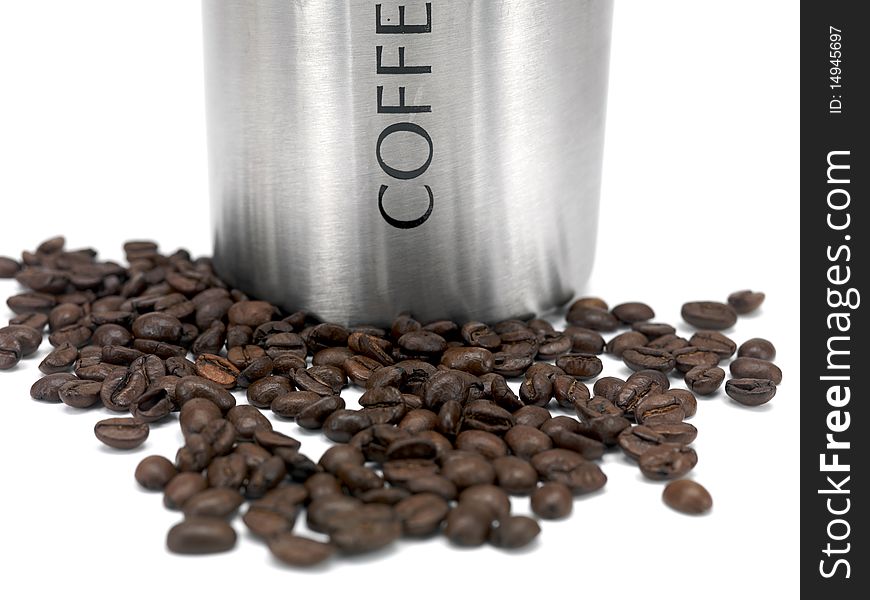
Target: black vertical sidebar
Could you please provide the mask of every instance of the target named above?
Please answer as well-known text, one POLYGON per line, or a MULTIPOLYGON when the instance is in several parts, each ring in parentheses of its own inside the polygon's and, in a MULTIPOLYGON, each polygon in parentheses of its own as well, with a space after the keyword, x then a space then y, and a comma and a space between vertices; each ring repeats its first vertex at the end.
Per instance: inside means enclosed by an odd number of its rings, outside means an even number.
POLYGON ((870 417, 868 413, 867 358, 867 318, 862 295, 867 263, 867 240, 870 230, 867 206, 870 201, 870 161, 868 155, 870 136, 865 115, 870 109, 870 23, 860 15, 866 14, 866 3, 858 1, 801 1, 801 302, 801 591, 808 598, 852 599, 868 597, 870 570, 868 563, 867 496, 859 491, 868 487, 867 459, 870 452, 870 417))

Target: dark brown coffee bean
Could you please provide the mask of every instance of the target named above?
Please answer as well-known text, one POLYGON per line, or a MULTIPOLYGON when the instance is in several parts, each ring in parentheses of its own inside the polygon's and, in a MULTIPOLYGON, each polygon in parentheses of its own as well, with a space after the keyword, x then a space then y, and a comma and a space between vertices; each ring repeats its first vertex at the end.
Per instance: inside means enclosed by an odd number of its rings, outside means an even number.
POLYGON ((584 379, 588 379, 596 377, 600 374, 603 369, 603 365, 601 361, 597 356, 590 354, 568 354, 558 358, 555 365, 560 368, 568 375, 584 379))
POLYGON ((665 443, 673 443, 683 445, 691 444, 697 438, 697 429, 689 423, 682 422, 680 423, 661 423, 650 425, 649 428, 659 435, 663 437, 665 443))
POLYGON ((271 304, 261 301, 248 301, 235 302, 228 310, 228 318, 232 324, 248 326, 254 328, 270 320, 277 311, 271 304))
POLYGON ((10 334, 0 333, 0 370, 7 370, 16 366, 22 357, 22 349, 19 341, 10 334))
MULTIPOLYGON (((397 520, 371 520, 369 521, 360 521, 338 529, 330 534, 330 541, 344 553, 352 555, 378 551, 397 540, 402 534, 402 524, 397 520)), ((370 508, 379 505, 365 505, 370 508)))
POLYGON ((273 413, 279 416, 289 419, 294 419, 306 408, 316 403, 322 397, 314 392, 304 391, 291 391, 279 396, 272 401, 270 407, 273 413))
POLYGON ((433 356, 444 352, 447 348, 447 343, 445 339, 439 335, 434 333, 418 330, 406 332, 396 339, 399 347, 404 353, 410 356, 433 356))
POLYGON ((553 481, 565 484, 576 494, 590 493, 599 489, 605 485, 607 478, 596 464, 588 461, 579 454, 569 450, 559 448, 545 451, 537 454, 531 460, 532 465, 545 481, 553 481))
POLYGON ((774 360, 776 356, 776 350, 773 344, 767 340, 762 338, 753 338, 743 343, 739 348, 737 352, 737 357, 744 357, 753 358, 770 361, 774 360))
POLYGON ((176 399, 181 407, 193 398, 204 398, 210 400, 221 412, 225 413, 236 405, 235 399, 231 393, 221 386, 207 379, 197 376, 185 376, 178 381, 175 389, 176 399))
POLYGON ((513 413, 517 425, 518 424, 528 425, 537 428, 552 417, 550 413, 546 408, 538 406, 526 406, 513 413))
POLYGON ((324 422, 322 429, 325 436, 332 441, 342 443, 348 442, 355 434, 369 427, 373 424, 370 416, 364 412, 344 409, 339 409, 330 414, 324 422))
POLYGON ((70 381, 76 380, 76 376, 68 373, 56 373, 58 374, 47 375, 36 381, 30 388, 30 394, 33 399, 48 402, 61 402, 59 394, 60 388, 66 383, 70 381))
POLYGON ((215 383, 227 389, 231 389, 235 386, 239 371, 229 360, 220 356, 212 354, 200 354, 196 359, 195 367, 197 375, 215 383))
POLYGON ((304 429, 316 430, 322 428, 327 418, 334 412, 345 408, 345 402, 340 396, 334 395, 332 396, 323 396, 305 406, 296 416, 296 423, 304 429))
POLYGON ((682 373, 687 373, 692 369, 699 366, 708 367, 714 367, 718 365, 720 359, 717 353, 709 351, 701 350, 692 346, 673 351, 676 369, 682 373))
POLYGON ((690 418, 696 414, 697 408, 697 399, 693 393, 689 390, 680 388, 670 388, 667 393, 672 395, 679 400, 682 405, 685 414, 685 418, 690 418))
POLYGON ((666 505, 679 512, 692 515, 698 515, 709 511, 712 507, 713 501, 711 496, 707 490, 701 485, 694 481, 684 479, 671 482, 665 487, 662 497, 666 505))
POLYGON ((691 325, 699 329, 722 330, 728 329, 736 323, 737 315, 734 309, 727 304, 711 301, 698 301, 685 303, 681 310, 681 314, 684 320, 691 325))
POLYGON ((284 532, 270 538, 267 543, 270 551, 278 560, 290 566, 297 567, 310 567, 325 562, 334 554, 335 549, 333 545, 293 534, 289 532, 284 532))
POLYGON ((540 360, 553 360, 572 351, 573 347, 573 339, 571 336, 561 332, 554 332, 541 335, 538 339, 538 347, 537 358, 540 360))
POLYGON ((370 358, 376 361, 382 365, 391 365, 395 362, 391 355, 391 344, 386 340, 366 333, 358 332, 354 332, 348 337, 347 344, 354 352, 370 358))
MULTIPOLYGON (((175 407, 173 400, 167 389, 159 387, 154 387, 148 390, 130 405, 130 409, 131 415, 141 421, 150 423, 158 421, 168 416, 175 407)), ((97 395, 97 400, 99 400, 99 395, 97 395)))
POLYGON ((740 404, 747 406, 759 406, 768 402, 776 395, 776 385, 772 380, 755 378, 739 378, 727 381, 725 385, 725 390, 727 395, 740 404))
POLYGON ((526 495, 530 493, 536 488, 539 475, 528 461, 515 456, 504 456, 495 459, 492 463, 496 476, 495 482, 508 493, 516 495, 526 495))
POLYGON ((455 451, 443 459, 441 474, 455 484, 457 488, 462 489, 477 484, 493 483, 495 479, 495 471, 491 464, 481 455, 474 453, 462 451, 455 451))
MULTIPOLYGON (((21 357, 26 357, 31 355, 37 351, 42 341, 42 331, 26 325, 9 325, 4 327, 0 328, 0 336, 10 336, 20 344, 21 357)), ((58 346, 63 344, 52 344, 58 346)))
POLYGON ((627 302, 614 307, 611 312, 618 320, 629 325, 637 322, 648 321, 656 317, 652 308, 646 304, 641 302, 627 302))
POLYGON ((485 508, 475 504, 460 504, 450 510, 446 520, 445 535, 452 544, 463 547, 471 547, 483 545, 489 536, 491 526, 491 520, 485 508))
POLYGON ((752 379, 768 379, 778 386, 782 381, 782 371, 774 363, 764 360, 747 357, 740 357, 730 362, 730 369, 731 373, 735 378, 752 379))
POLYGON ((41 313, 24 313, 12 317, 9 322, 10 325, 23 325, 34 328, 41 333, 44 329, 48 322, 48 316, 41 313))
POLYGON ((530 376, 528 370, 525 379, 520 386, 520 398, 525 404, 530 405, 544 407, 549 403, 553 396, 553 381, 548 374, 541 372, 536 373, 530 376))
POLYGON ((285 448, 289 448, 293 450, 298 450, 302 444, 299 441, 292 437, 276 431, 263 430, 259 430, 254 432, 254 441, 259 445, 269 450, 280 447, 285 448))
POLYGON ((765 294, 761 292, 754 292, 750 290, 742 290, 729 295, 727 301, 729 306, 739 315, 745 315, 753 312, 759 308, 765 299, 765 294))
POLYGON ((726 375, 724 370, 719 367, 698 366, 687 372, 685 376, 685 381, 690 390, 696 394, 704 396, 713 394, 722 384, 726 375))
POLYGON ((620 359, 625 350, 632 348, 645 346, 649 343, 649 339, 645 335, 635 331, 629 331, 618 335, 609 341, 606 348, 608 353, 613 355, 620 359))
POLYGON ((423 431, 434 430, 437 425, 438 419, 438 415, 427 409, 414 409, 409 411, 399 424, 399 428, 406 431, 410 434, 415 434, 423 431))
POLYGON ((186 517, 211 517, 227 519, 244 503, 244 498, 238 491, 225 488, 214 488, 204 490, 194 495, 186 501, 182 507, 182 511, 186 517))
MULTIPOLYGON (((589 437, 583 433, 592 434, 591 427, 588 431, 584 430, 583 425, 568 417, 558 417, 542 425, 542 429, 552 440, 555 447, 578 453, 584 458, 591 460, 601 458, 606 450, 605 445, 602 441, 589 437), (570 429, 559 426, 553 426, 557 419, 570 421, 571 425, 570 429)), ((623 426, 628 427, 627 422, 623 426)))
POLYGON ((133 335, 137 338, 157 341, 162 342, 175 343, 181 338, 182 332, 182 323, 175 317, 164 313, 156 312, 143 314, 133 322, 132 329, 133 335))
POLYGON ((136 360, 145 355, 141 352, 134 349, 116 345, 107 345, 102 348, 99 357, 102 362, 114 365, 123 366, 129 366, 136 360))
POLYGON ((566 318, 567 322, 572 325, 601 332, 602 331, 607 332, 616 330, 619 325, 619 321, 611 313, 604 309, 584 306, 578 306, 576 304, 569 309, 566 318))
POLYGON ((691 448, 675 444, 663 443, 649 449, 642 454, 638 460, 638 464, 644 476, 654 480, 664 480, 680 478, 690 471, 697 463, 697 453, 691 448))
POLYGON ((102 386, 101 382, 84 380, 72 380, 63 384, 58 391, 58 396, 63 403, 74 408, 88 408, 100 402, 100 394, 102 386))
POLYGON ((583 327, 579 327, 571 325, 565 329, 564 334, 571 338, 572 342, 572 352, 592 354, 600 354, 604 351, 605 345, 605 341, 601 335, 595 331, 583 327))
POLYGON ((7 299, 7 305, 15 314, 20 315, 28 313, 41 313, 47 315, 56 304, 56 301, 53 295, 36 292, 27 292, 13 295, 7 299))
MULTIPOLYGON (((275 400, 283 396, 290 394, 295 388, 293 384, 288 378, 279 376, 269 376, 257 380, 253 382, 247 387, 246 396, 249 403, 258 408, 264 409, 271 408, 275 400)), ((303 392, 305 398, 319 398, 319 395, 308 392, 303 392)), ((292 417, 297 416, 293 413, 292 417)), ((280 416, 289 416, 283 414, 280 416)))
POLYGON ((342 369, 345 361, 355 356, 352 350, 347 347, 329 347, 315 353, 312 360, 312 364, 318 366, 334 366, 342 369))
POLYGON ((671 325, 663 323, 636 322, 632 324, 632 330, 641 333, 651 340, 666 335, 672 335, 676 333, 676 329, 671 325))
POLYGON ((236 428, 239 440, 244 440, 249 441, 254 439, 254 435, 257 431, 272 430, 272 426, 269 420, 255 407, 248 405, 237 405, 230 409, 227 414, 227 419, 236 428))
POLYGON ((679 336, 671 334, 667 334, 651 340, 647 345, 647 347, 671 352, 691 346, 690 345, 689 341, 679 336))
POLYGON ((66 303, 62 303, 54 307, 49 314, 49 327, 51 331, 55 331, 71 325, 76 324, 84 317, 84 311, 82 307, 76 304, 66 303))
POLYGON ((538 429, 524 425, 516 425, 505 433, 505 439, 513 454, 521 458, 529 459, 538 453, 553 448, 553 441, 549 436, 538 429))
POLYGON ((102 383, 100 396, 104 406, 110 410, 121 412, 128 411, 130 406, 145 392, 148 386, 148 381, 143 371, 119 368, 111 372, 102 383))
POLYGON ((508 454, 508 446, 502 438, 492 433, 478 430, 467 430, 460 433, 456 438, 455 445, 457 449, 478 453, 486 458, 491 460, 508 454))
POLYGON ((186 436, 192 433, 201 433, 211 421, 221 419, 222 414, 219 408, 212 402, 205 398, 192 398, 186 402, 180 409, 179 422, 183 434, 186 436))
POLYGON ((433 493, 417 493, 399 502, 395 506, 396 515, 401 522, 405 534, 414 537, 423 537, 438 532, 450 509, 448 502, 442 497, 433 493))
POLYGON ((406 480, 403 484, 411 494, 415 494, 432 493, 448 501, 455 499, 458 494, 455 484, 441 475, 430 474, 406 480))
POLYGON ((701 350, 713 352, 719 355, 720 359, 729 359, 735 352, 737 347, 735 342, 720 332, 714 331, 699 331, 690 338, 689 342, 692 346, 701 350))
POLYGON ((423 459, 435 459, 437 456, 437 448, 432 441, 424 437, 411 436, 398 439, 389 444, 386 450, 385 457, 388 460, 423 459))
POLYGON ((635 373, 631 375, 620 389, 614 404, 626 413, 633 413, 637 403, 649 394, 662 392, 669 388, 669 381, 666 375, 659 371, 643 370, 635 373))
POLYGON ((573 500, 571 490, 563 484, 554 482, 549 482, 536 489, 531 495, 531 507, 533 512, 540 517, 546 519, 560 519, 568 516, 572 512, 573 506, 573 500))
POLYGON ((270 490, 276 487, 287 477, 287 472, 284 460, 277 456, 272 456, 256 466, 252 468, 249 474, 248 481, 245 488, 245 496, 250 499, 261 498, 270 490))
POLYGON ((499 521, 491 530, 489 538, 490 543, 499 548, 514 549, 524 547, 530 544, 539 534, 541 530, 539 525, 535 519, 525 516, 510 516, 499 521))
POLYGON ((618 441, 620 447, 626 455, 637 461, 648 449, 666 442, 666 438, 652 427, 644 425, 639 425, 624 430, 620 435, 618 441))
POLYGON ((601 396, 613 402, 617 397, 621 389, 625 385, 625 381, 616 377, 608 376, 597 379, 593 387, 593 393, 596 397, 601 396))
POLYGON ((500 520, 506 518, 510 513, 511 503, 507 493, 495 485, 489 484, 478 484, 466 488, 459 494, 459 502, 462 504, 476 504, 485 508, 488 513, 491 520, 500 520))
POLYGON ((637 404, 634 412, 636 421, 640 424, 645 425, 650 425, 658 423, 666 423, 681 422, 686 416, 682 403, 670 392, 648 395, 637 404))
POLYGON ((477 375, 481 375, 491 372, 493 368, 493 355, 488 349, 481 347, 454 347, 446 350, 441 359, 441 364, 448 368, 467 372, 477 375))
POLYGON ((582 307, 595 308, 605 311, 609 311, 609 306, 603 299, 596 297, 582 297, 571 304, 569 311, 573 309, 582 307))
POLYGON ((497 349, 502 343, 500 336, 493 331, 488 325, 478 322, 470 322, 465 324, 461 328, 461 336, 468 346, 474 346, 484 348, 491 350, 497 349))
POLYGON ((468 429, 475 429, 497 434, 503 434, 509 430, 515 424, 515 420, 511 413, 500 407, 494 403, 486 400, 478 400, 465 405, 463 412, 462 427, 468 429))
POLYGON ((149 432, 149 425, 132 418, 111 418, 98 421, 94 428, 95 436, 103 443, 113 448, 127 450, 138 447, 147 439, 149 432))
POLYGON ((344 361, 343 368, 349 379, 356 385, 365 388, 367 383, 373 372, 382 367, 381 363, 369 357, 360 355, 356 355, 344 361))
POLYGON ((228 523, 222 519, 210 517, 190 517, 172 527, 167 535, 167 548, 172 552, 179 554, 209 554, 229 551, 235 546, 237 534, 228 523))
POLYGON ((178 473, 173 464, 165 457, 157 455, 145 457, 138 465, 135 472, 135 479, 144 489, 155 491, 162 491, 168 483, 178 473))
POLYGON ((639 371, 647 369, 668 373, 674 369, 675 365, 675 360, 673 356, 670 352, 653 348, 645 347, 639 347, 626 350, 623 354, 622 358, 624 363, 631 369, 635 371, 639 371))
POLYGON ((208 485, 215 488, 223 487, 233 489, 239 489, 243 484, 249 472, 249 467, 245 458, 239 454, 235 453, 214 458, 208 466, 207 473, 208 485))
POLYGON ((15 277, 21 269, 21 265, 16 261, 8 257, 0 256, 0 279, 10 279, 15 277))

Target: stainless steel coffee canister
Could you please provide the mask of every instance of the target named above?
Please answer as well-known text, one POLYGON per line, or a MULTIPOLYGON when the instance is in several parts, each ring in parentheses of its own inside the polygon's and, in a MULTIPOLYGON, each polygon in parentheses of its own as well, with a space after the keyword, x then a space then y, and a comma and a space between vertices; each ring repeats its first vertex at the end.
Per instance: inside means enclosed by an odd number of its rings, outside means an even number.
POLYGON ((403 310, 422 320, 440 318, 493 320, 544 312, 565 302, 580 291, 593 265, 605 119, 612 6, 611 0, 203 0, 210 175, 216 268, 232 285, 291 310, 306 309, 322 319, 348 323, 386 323, 403 310))

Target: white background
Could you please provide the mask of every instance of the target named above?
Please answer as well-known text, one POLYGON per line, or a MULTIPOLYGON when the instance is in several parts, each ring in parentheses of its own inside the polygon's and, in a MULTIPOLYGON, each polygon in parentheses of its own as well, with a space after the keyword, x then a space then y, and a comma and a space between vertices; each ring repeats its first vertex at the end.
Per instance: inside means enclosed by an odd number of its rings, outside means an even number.
MULTIPOLYGON (((202 558, 175 557, 164 550, 165 533, 179 515, 163 509, 160 496, 139 491, 131 475, 139 459, 150 453, 173 456, 181 437, 174 425, 155 427, 144 448, 125 454, 102 448, 91 432, 103 409, 83 411, 31 401, 28 391, 47 342, 37 357, 0 376, 0 511, 0 597, 150 597, 191 591, 223 598, 256 590, 284 595, 432 596, 437 588, 451 595, 463 590, 490 597, 532 597, 539 585, 570 597, 628 597, 635 582, 652 586, 644 598, 798 596, 799 257, 798 2, 788 1, 619 1, 616 7, 608 133, 597 263, 588 291, 616 302, 644 298, 656 308, 659 320, 678 322, 681 302, 694 299, 721 299, 738 288, 766 290, 769 298, 759 316, 741 320, 731 335, 739 341, 758 335, 774 340, 786 378, 773 402, 754 411, 738 407, 721 394, 701 401, 697 417, 699 463, 693 474, 715 497, 715 509, 705 518, 689 518, 670 511, 660 502, 661 485, 647 482, 616 453, 602 465, 610 480, 603 493, 576 501, 571 519, 546 523, 533 550, 512 555, 489 548, 459 552, 440 540, 402 543, 387 553, 351 561, 339 560, 312 574, 283 568, 236 522, 241 541, 232 553, 202 558), (133 591, 116 588, 128 578, 133 591)), ((71 246, 95 245, 106 257, 120 259, 120 243, 131 237, 157 238, 166 251, 183 244, 197 255, 210 252, 198 1, 45 1, 0 3, 0 254, 15 255, 50 235, 65 233, 71 246)), ((323 447, 317 436, 304 436, 302 448, 317 458, 323 447)), ((0 296, 14 294, 14 282, 2 281, 0 296)), ((606 362, 606 372, 626 374, 618 363, 606 362)), ((515 499, 515 512, 528 512, 527 502, 515 499)), ((296 427, 279 423, 278 429, 296 435, 296 427)))

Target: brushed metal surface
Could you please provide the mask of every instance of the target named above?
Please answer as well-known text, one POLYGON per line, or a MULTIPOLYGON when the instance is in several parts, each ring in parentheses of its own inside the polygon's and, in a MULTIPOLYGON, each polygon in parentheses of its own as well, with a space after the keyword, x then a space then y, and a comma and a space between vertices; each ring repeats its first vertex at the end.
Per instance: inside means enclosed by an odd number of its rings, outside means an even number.
MULTIPOLYGON (((431 0, 431 33, 376 33, 376 5, 381 5, 381 24, 399 25, 399 6, 405 6, 405 25, 427 23, 425 1, 203 0, 207 108, 215 263, 219 272, 240 289, 291 310, 303 308, 328 321, 388 323, 401 310, 409 310, 420 320, 443 318, 493 320, 546 311, 569 300, 581 288, 593 267, 606 104, 612 5, 611 0, 431 0), (397 123, 411 123, 426 131, 432 142, 431 164, 419 177, 404 181, 388 174, 378 161, 378 141, 386 128, 397 123), (431 66, 431 73, 377 74, 377 46, 382 46, 382 65, 398 66, 400 46, 405 48, 405 66, 431 66), (400 105, 399 87, 405 87, 405 105, 431 106, 431 112, 379 114, 377 86, 383 86, 383 105, 400 105), (390 218, 409 222, 427 213, 429 185, 433 200, 431 215, 421 226, 405 229, 394 227, 380 213, 378 199, 382 185, 387 185, 382 207, 390 218)), ((387 167, 408 172, 424 165, 429 153, 425 138, 414 133, 398 132, 384 138, 380 155, 387 167)))

